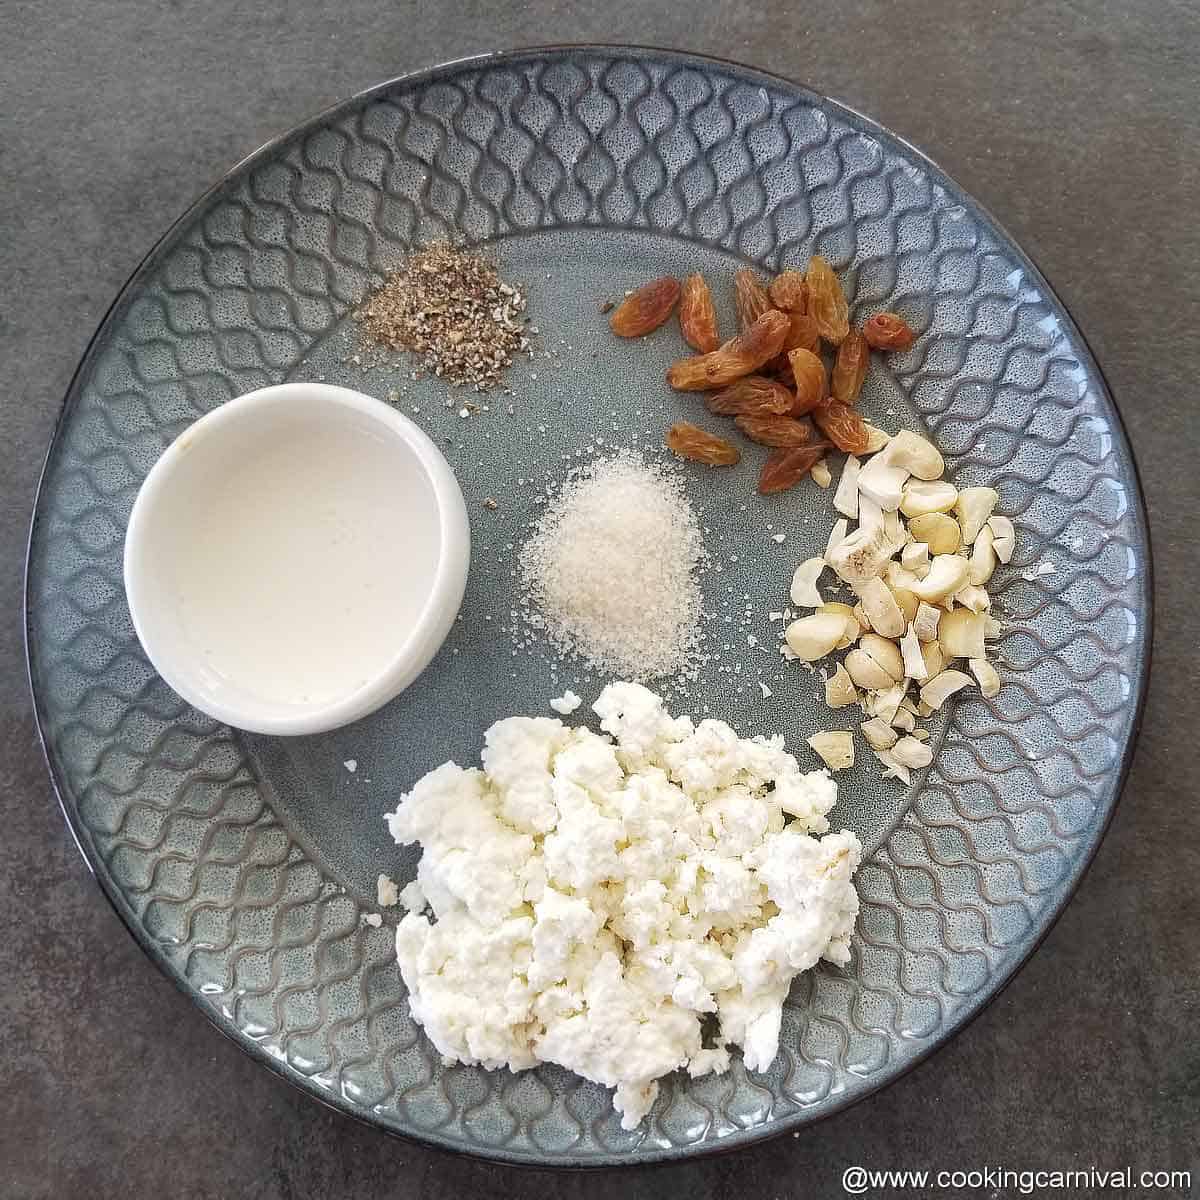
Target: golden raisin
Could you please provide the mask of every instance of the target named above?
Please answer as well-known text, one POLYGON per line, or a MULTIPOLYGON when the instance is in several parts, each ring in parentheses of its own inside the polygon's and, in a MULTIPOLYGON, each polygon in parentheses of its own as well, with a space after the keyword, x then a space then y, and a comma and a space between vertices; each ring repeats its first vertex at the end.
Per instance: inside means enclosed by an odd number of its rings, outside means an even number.
POLYGON ((773 307, 766 290, 752 271, 743 269, 736 272, 734 281, 735 297, 735 305, 740 330, 744 331, 754 324, 764 313, 773 307))
POLYGON ((781 492, 795 486, 830 449, 830 443, 822 441, 790 449, 776 449, 769 456, 762 469, 757 489, 760 494, 766 495, 781 492))
POLYGON ((835 362, 830 379, 830 393, 834 399, 847 404, 853 404, 861 391, 869 364, 870 348, 864 335, 857 330, 851 329, 838 348, 835 362))
POLYGON ((665 441, 668 448, 681 457, 713 466, 734 465, 740 460, 740 451, 729 441, 688 422, 676 423, 668 432, 665 441))
POLYGON ((649 282, 633 292, 611 313, 609 321, 612 331, 619 336, 629 338, 642 336, 661 326, 669 317, 680 295, 680 285, 674 277, 664 277, 649 282))
POLYGON ((787 312, 802 314, 807 312, 807 303, 808 289, 803 273, 795 270, 789 270, 783 272, 772 281, 768 288, 768 295, 775 307, 787 312))
POLYGON ((795 387, 795 395, 790 415, 799 416, 811 412, 826 396, 826 370, 823 362, 818 355, 806 349, 800 348, 789 352, 788 357, 792 370, 795 387))
POLYGON ((809 424, 787 416, 764 414, 743 414, 735 417, 735 424, 749 439, 763 445, 776 448, 792 448, 805 445, 812 439, 812 429, 809 424))
POLYGON ((701 353, 707 353, 718 348, 720 344, 715 307, 709 286, 700 273, 694 273, 685 278, 682 288, 679 309, 679 320, 683 339, 694 349, 701 353))
POLYGON ((812 416, 817 425, 830 441, 841 450, 849 453, 862 454, 867 452, 871 443, 870 431, 863 419, 854 409, 839 401, 827 398, 813 410, 812 416))
POLYGON ((910 348, 915 340, 915 334, 905 320, 896 313, 884 312, 871 317, 864 326, 863 334, 868 344, 873 348, 880 350, 904 351, 910 348))
POLYGON ((810 261, 806 275, 808 290, 808 312, 815 318, 821 337, 834 344, 840 344, 849 331, 848 306, 841 284, 827 260, 819 255, 814 255, 810 261))
POLYGON ((718 389, 754 371, 779 353, 789 327, 788 319, 784 314, 772 309, 763 314, 750 328, 711 352, 679 360, 668 369, 666 379, 671 388, 686 391, 718 389))
POLYGON ((790 410, 794 402, 794 396, 786 386, 779 382, 760 375, 747 375, 708 397, 705 402, 709 411, 717 415, 768 414, 783 414, 790 410))
POLYGON ((799 348, 807 349, 815 354, 820 352, 820 335, 814 318, 805 313, 789 312, 789 330, 784 345, 784 350, 789 351, 799 348))

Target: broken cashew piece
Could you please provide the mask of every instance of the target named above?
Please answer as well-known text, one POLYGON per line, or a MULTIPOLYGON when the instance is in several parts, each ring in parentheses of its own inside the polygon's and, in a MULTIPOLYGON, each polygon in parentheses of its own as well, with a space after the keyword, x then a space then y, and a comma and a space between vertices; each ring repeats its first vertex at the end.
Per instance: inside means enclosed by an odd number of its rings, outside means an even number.
POLYGON ((955 507, 959 518, 964 544, 969 545, 973 543, 993 512, 999 498, 997 490, 989 487, 969 487, 959 491, 955 507))
POLYGON ((922 601, 913 620, 913 624, 918 637, 923 642, 931 642, 936 640, 941 610, 922 601))
POLYGON ((907 544, 902 548, 900 564, 904 570, 919 578, 923 578, 928 571, 930 560, 929 548, 926 543, 915 541, 907 544))
POLYGON ((961 689, 970 685, 973 680, 961 671, 951 669, 942 671, 927 682, 920 690, 921 701, 932 711, 938 711, 949 697, 961 689))
POLYGON ((843 471, 833 498, 834 509, 849 519, 858 519, 858 479, 861 469, 861 461, 854 455, 848 455, 844 464, 843 471))
POLYGON ((1006 564, 1010 562, 1015 548, 1015 531, 1012 521, 1006 516, 992 515, 987 522, 994 535, 993 548, 1000 562, 1006 564))
POLYGON ((904 491, 904 486, 909 477, 908 471, 889 462, 886 454, 877 454, 863 467, 858 478, 858 488, 860 495, 869 497, 885 512, 894 511, 900 507, 904 491))
POLYGON ((839 614, 820 612, 792 622, 785 631, 785 638, 788 646, 797 657, 805 661, 812 662, 824 657, 832 651, 845 634, 845 621, 839 614))
POLYGON ((820 608, 824 602, 817 588, 817 581, 827 565, 823 558, 815 557, 802 562, 796 569, 790 586, 790 596, 792 603, 798 607, 820 608))
POLYGON ((848 522, 846 518, 839 518, 831 531, 824 555, 826 562, 830 561, 832 553, 840 543, 847 538, 848 522))
POLYGON ((979 686, 981 695, 985 698, 993 698, 998 695, 1001 689, 1001 682, 998 673, 993 665, 985 659, 979 658, 969 660, 969 667, 979 686))
POLYGON ((856 641, 862 631, 853 609, 844 603, 836 602, 825 602, 818 611, 837 614, 841 616, 845 623, 845 634, 835 647, 835 650, 846 649, 856 641))
POLYGON ((900 509, 905 516, 911 518, 935 512, 946 513, 953 509, 958 496, 957 489, 951 484, 942 480, 927 481, 919 480, 911 480, 904 486, 900 509))
POLYGON ((887 444, 886 457, 889 464, 903 468, 920 480, 931 481, 940 479, 946 468, 942 455, 930 441, 908 430, 900 430, 887 444))
POLYGON ((879 452, 889 445, 893 439, 884 431, 864 421, 864 424, 868 437, 865 453, 871 454, 879 452))
POLYGON ((936 555, 931 563, 929 572, 924 579, 918 581, 910 589, 919 600, 936 603, 955 593, 968 583, 969 564, 966 559, 954 554, 936 555))
POLYGON ((989 525, 984 525, 975 539, 969 567, 969 579, 972 584, 978 586, 984 585, 990 580, 997 564, 997 558, 994 552, 994 534, 989 525))
POLYGON ((829 564, 842 580, 854 587, 858 587, 879 575, 895 550, 882 527, 870 532, 861 527, 838 544, 828 556, 829 564))
POLYGON ((914 540, 926 544, 931 555, 955 554, 961 547, 961 535, 958 523, 951 517, 945 514, 935 512, 912 518, 908 524, 908 531, 914 540))
POLYGON ((984 617, 965 608, 957 608, 942 615, 938 629, 938 642, 946 655, 952 658, 984 658, 986 654, 984 643, 984 617))
POLYGON ((914 626, 910 624, 906 632, 901 638, 899 643, 904 665, 905 676, 921 682, 928 678, 929 672, 923 653, 921 643, 915 632, 914 626))
POLYGON ((894 759, 912 769, 921 769, 931 764, 933 757, 931 748, 919 740, 910 736, 906 736, 898 741, 891 749, 891 753, 894 759))
POLYGON ((814 750, 830 769, 835 771, 850 768, 854 763, 853 735, 847 731, 830 731, 816 733, 807 739, 809 746, 814 750))
POLYGON ((904 631, 906 623, 905 617, 892 591, 882 579, 876 578, 867 581, 860 589, 860 601, 874 631, 887 638, 898 638, 904 631))
POLYGON ((892 726, 877 716, 861 723, 860 729, 865 739, 872 749, 879 750, 886 750, 896 744, 899 735, 895 731, 892 726))
POLYGON ((842 664, 838 664, 836 671, 825 681, 825 699, 827 706, 833 709, 839 709, 857 703, 859 699, 858 693, 850 676, 842 664))

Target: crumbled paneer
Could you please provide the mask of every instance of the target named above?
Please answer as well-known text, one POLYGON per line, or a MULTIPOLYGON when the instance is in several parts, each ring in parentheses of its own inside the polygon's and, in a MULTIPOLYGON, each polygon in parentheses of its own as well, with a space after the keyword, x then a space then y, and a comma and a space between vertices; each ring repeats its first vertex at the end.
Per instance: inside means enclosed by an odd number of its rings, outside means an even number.
POLYGON ((509 717, 487 730, 482 770, 446 763, 422 778, 386 820, 397 843, 422 845, 415 889, 433 916, 410 910, 396 929, 397 955, 414 1017, 446 1060, 517 1070, 552 1061, 612 1088, 624 1128, 635 1128, 655 1101, 659 1077, 680 1068, 695 1076, 727 1070, 731 1046, 741 1046, 747 1068, 765 1071, 777 1054, 783 1004, 794 976, 825 958, 844 965, 859 904, 852 880, 862 849, 852 832, 826 833, 837 787, 825 769, 804 774, 779 739, 741 739, 722 721, 670 717, 660 697, 635 683, 613 683, 592 706, 608 738, 551 718, 509 717), (715 1015, 717 1036, 707 1047, 702 1040, 702 1019, 715 1015))
POLYGON ((382 907, 389 907, 397 904, 400 896, 398 885, 387 874, 379 874, 377 881, 377 903, 382 907))
POLYGON ((569 688, 562 696, 551 699, 548 703, 552 709, 562 715, 568 715, 574 712, 582 703, 582 698, 569 688))

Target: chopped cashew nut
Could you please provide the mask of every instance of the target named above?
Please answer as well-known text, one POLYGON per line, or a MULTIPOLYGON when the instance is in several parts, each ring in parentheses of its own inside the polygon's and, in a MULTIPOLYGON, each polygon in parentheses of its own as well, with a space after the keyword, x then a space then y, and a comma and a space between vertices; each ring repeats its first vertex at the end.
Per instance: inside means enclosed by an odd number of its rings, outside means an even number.
POLYGON ((817 588, 817 581, 827 565, 823 558, 815 557, 807 560, 797 567, 793 576, 790 591, 791 602, 798 607, 818 608, 824 603, 817 588))
POLYGON ((988 521, 999 499, 998 492, 991 487, 971 487, 960 490, 956 504, 964 544, 969 545, 973 544, 980 531, 988 521))
POLYGON ((915 541, 906 545, 902 548, 900 562, 903 569, 920 579, 928 572, 930 560, 929 548, 926 543, 915 541))
POLYGON ((869 533, 877 531, 883 532, 883 510, 879 504, 869 496, 860 491, 859 496, 859 523, 860 531, 869 533))
POLYGON ((898 739, 898 735, 893 728, 879 717, 875 717, 860 724, 861 732, 872 749, 881 750, 887 749, 894 745, 898 739))
POLYGON ((989 525, 984 525, 976 537, 970 562, 969 575, 970 582, 977 586, 985 585, 990 579, 997 564, 997 558, 994 552, 994 534, 989 525))
POLYGON ((873 500, 885 511, 894 511, 898 509, 902 499, 904 486, 909 476, 904 468, 890 464, 885 454, 878 454, 870 459, 860 472, 858 479, 858 488, 861 496, 865 495, 873 500))
POLYGON ((914 539, 927 545, 930 554, 935 556, 953 554, 959 550, 961 545, 961 536, 959 526, 954 518, 942 513, 935 512, 912 518, 908 524, 908 531, 914 539))
POLYGON ((860 601, 874 631, 884 637, 897 638, 903 633, 905 626, 905 617, 888 585, 881 579, 868 580, 862 587, 860 593, 860 601))
POLYGON ((835 771, 849 768, 854 765, 854 749, 852 732, 846 731, 830 731, 816 733, 807 739, 809 746, 814 750, 830 769, 835 771))
POLYGON ((949 669, 937 674, 920 689, 921 700, 933 711, 939 710, 948 698, 962 688, 970 685, 972 681, 967 675, 960 671, 949 669))
POLYGON ((928 670, 922 650, 921 643, 916 634, 914 627, 910 624, 907 631, 901 638, 899 643, 904 664, 905 676, 919 682, 924 681, 928 676, 928 670))
POLYGON ((990 607, 990 597, 985 588, 973 584, 969 584, 954 595, 954 601, 976 613, 982 613, 990 607))
POLYGON ((931 764, 933 756, 931 748, 919 740, 907 736, 900 739, 891 750, 892 755, 896 760, 913 769, 921 769, 931 764))
POLYGON ((810 470, 809 475, 817 485, 823 489, 829 488, 832 481, 832 477, 830 469, 825 459, 820 459, 810 470))
POLYGON ((847 654, 844 664, 854 683, 866 691, 877 691, 888 687, 895 681, 888 671, 863 649, 857 648, 847 654))
POLYGON ((922 642, 931 642, 936 640, 941 613, 938 609, 928 604, 921 602, 918 608, 913 624, 918 637, 922 642))
POLYGON ((857 640, 862 630, 852 608, 844 603, 836 602, 828 602, 821 605, 818 611, 822 612, 835 613, 841 616, 845 622, 845 635, 834 648, 839 650, 847 648, 857 640))
POLYGON ((864 421, 864 423, 868 436, 868 443, 865 453, 873 454, 883 450, 892 440, 891 436, 882 430, 864 421))
MULTIPOLYGON (((933 441, 907 430, 890 436, 868 425, 871 441, 863 456, 848 455, 832 498, 838 513, 822 559, 810 559, 796 567, 791 590, 792 606, 817 610, 787 627, 784 657, 814 662, 836 649, 847 652, 824 682, 826 704, 837 710, 857 703, 864 713, 863 734, 888 775, 909 782, 909 771, 932 762, 929 733, 917 724, 941 708, 948 698, 971 683, 971 677, 946 665, 965 659, 985 697, 999 693, 999 675, 986 658, 986 641, 1001 635, 986 586, 999 562, 1009 562, 1015 550, 1015 532, 1010 518, 994 515, 998 492, 985 486, 960 489, 943 478, 946 463, 933 441), (839 602, 823 602, 817 586, 825 564, 858 596, 853 608, 839 602), (919 695, 906 696, 912 682, 919 695)), ((834 770, 853 748, 849 733, 816 734, 810 743, 834 770)), ((818 483, 831 484, 829 464, 823 459, 812 472, 818 483)))
POLYGON ((988 521, 988 525, 992 530, 994 536, 993 548, 999 561, 1006 564, 1010 562, 1015 548, 1015 531, 1012 521, 1006 516, 992 515, 988 521))
POLYGON ((946 513, 953 509, 958 496, 957 489, 951 484, 942 480, 929 481, 911 480, 904 487, 900 510, 905 516, 911 518, 935 512, 946 513))
POLYGON ((833 499, 834 508, 846 517, 852 519, 858 519, 858 479, 861 468, 861 461, 855 455, 848 455, 833 499))
POLYGON ((857 691, 850 676, 842 664, 838 664, 837 668, 825 683, 825 698, 827 706, 833 709, 839 709, 857 703, 859 698, 857 691))
POLYGON ((893 548, 893 553, 899 550, 910 540, 902 522, 898 511, 892 510, 883 513, 883 528, 893 548))
POLYGON ((907 679, 876 693, 872 698, 871 715, 876 716, 890 724, 895 724, 899 712, 904 701, 907 688, 907 679))
POLYGON ((911 623, 919 606, 920 602, 911 590, 888 582, 888 586, 897 604, 903 615, 905 623, 911 623))
POLYGON ((965 608, 958 608, 942 614, 938 630, 938 641, 944 654, 952 658, 984 658, 986 653, 984 645, 984 619, 982 615, 974 613, 965 608))
POLYGON ((938 602, 955 593, 968 582, 969 563, 963 558, 956 555, 938 555, 933 558, 929 572, 924 579, 918 581, 910 590, 921 600, 933 603, 938 602))
POLYGON ((893 777, 905 784, 910 784, 911 780, 909 769, 892 755, 890 750, 874 750, 873 754, 884 767, 883 779, 893 777))
POLYGON ((922 480, 931 481, 940 479, 946 469, 942 455, 930 441, 908 430, 902 430, 890 439, 886 451, 888 463, 905 469, 912 475, 922 480))
POLYGON ((912 587, 920 581, 919 577, 905 568, 902 564, 892 561, 887 564, 884 574, 885 581, 892 587, 911 591, 912 587))
POLYGON ((831 531, 824 557, 829 563, 833 550, 847 537, 848 523, 845 518, 839 518, 831 531))
POLYGON ((946 657, 939 642, 935 640, 926 643, 922 643, 924 659, 928 677, 931 678, 939 673, 945 665, 946 657))
MULTIPOLYGON (((879 575, 894 551, 881 528, 869 533, 861 527, 840 542, 828 557, 829 564, 844 582, 856 587, 879 575)), ((964 560, 964 583, 966 565, 964 560)))
POLYGON ((992 698, 999 694, 1001 687, 1001 682, 998 673, 993 665, 983 658, 977 658, 969 660, 969 667, 979 686, 981 695, 985 698, 992 698))
POLYGON ((793 622, 786 628, 785 637, 788 646, 797 657, 811 663, 830 653, 845 634, 845 621, 838 614, 819 612, 793 622))
POLYGON ((872 657, 891 677, 892 682, 898 682, 904 679, 903 662, 900 651, 896 643, 875 633, 863 633, 858 647, 872 657))

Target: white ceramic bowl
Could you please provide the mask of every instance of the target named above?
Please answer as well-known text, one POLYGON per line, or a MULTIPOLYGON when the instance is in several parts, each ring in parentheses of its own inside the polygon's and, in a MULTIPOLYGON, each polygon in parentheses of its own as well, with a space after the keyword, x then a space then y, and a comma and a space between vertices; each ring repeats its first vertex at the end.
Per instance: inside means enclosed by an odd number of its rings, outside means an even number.
POLYGON ((380 401, 349 389, 312 383, 289 383, 248 393, 209 413, 179 436, 149 472, 132 509, 125 542, 124 577, 131 618, 145 651, 163 679, 191 705, 234 727, 270 734, 310 734, 338 727, 378 709, 412 682, 441 647, 461 604, 469 562, 469 523, 461 491, 445 458, 418 426, 380 401))

